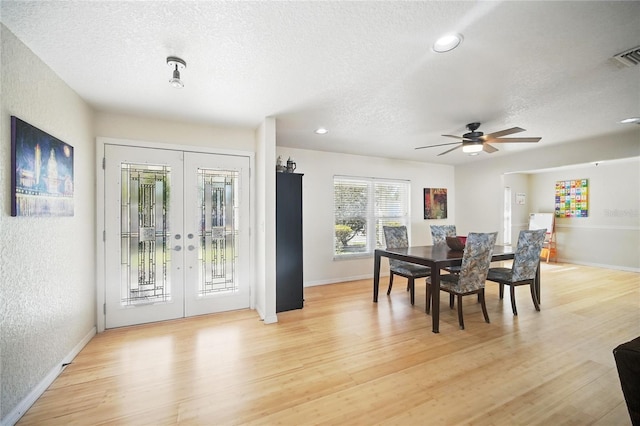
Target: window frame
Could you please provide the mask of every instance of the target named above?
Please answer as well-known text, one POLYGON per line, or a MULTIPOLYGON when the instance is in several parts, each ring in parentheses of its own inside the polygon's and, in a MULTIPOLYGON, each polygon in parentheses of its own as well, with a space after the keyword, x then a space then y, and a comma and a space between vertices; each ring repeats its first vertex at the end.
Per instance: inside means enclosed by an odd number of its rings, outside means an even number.
MULTIPOLYGON (((375 249, 384 247, 383 225, 392 224, 405 225, 410 234, 411 214, 411 181, 407 180, 383 178, 340 175, 333 175, 333 199, 334 203, 333 210, 333 260, 343 260, 372 257, 375 249), (365 239, 365 250, 353 252, 339 252, 339 243, 336 232, 337 218, 338 209, 336 191, 337 185, 348 185, 350 181, 355 185, 367 184, 367 205, 365 215, 365 225, 366 235, 360 237, 365 239), (376 189, 384 185, 396 186, 400 196, 404 198, 399 214, 389 215, 387 211, 381 211, 379 207, 382 201, 378 195, 376 189)), ((386 205, 390 205, 388 200, 386 205)))

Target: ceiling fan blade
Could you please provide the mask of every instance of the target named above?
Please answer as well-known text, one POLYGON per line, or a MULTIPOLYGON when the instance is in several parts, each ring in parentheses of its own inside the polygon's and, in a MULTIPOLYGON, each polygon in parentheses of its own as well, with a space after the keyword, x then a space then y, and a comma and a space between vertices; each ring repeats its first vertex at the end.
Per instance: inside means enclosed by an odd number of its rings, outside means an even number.
POLYGON ((463 136, 447 135, 443 135, 441 136, 448 137, 460 140, 464 140, 465 138, 463 136))
POLYGON ((464 144, 459 144, 459 145, 446 151, 439 154, 437 155, 440 156, 441 156, 453 151, 462 147, 463 145, 464 144))
POLYGON ((489 142, 494 143, 513 143, 522 142, 533 143, 541 141, 541 137, 522 137, 520 138, 506 138, 490 139, 489 142))
POLYGON ((499 138, 499 137, 508 135, 525 131, 526 130, 519 127, 514 127, 512 128, 507 129, 500 131, 491 133, 483 136, 482 139, 486 140, 490 139, 499 138))
POLYGON ((484 143, 483 146, 483 151, 488 153, 492 153, 498 151, 498 149, 492 146, 487 143, 484 143))
POLYGON ((451 142, 453 143, 448 143, 432 145, 428 146, 417 147, 414 149, 421 149, 434 147, 445 146, 451 145, 459 143, 460 142, 451 142))

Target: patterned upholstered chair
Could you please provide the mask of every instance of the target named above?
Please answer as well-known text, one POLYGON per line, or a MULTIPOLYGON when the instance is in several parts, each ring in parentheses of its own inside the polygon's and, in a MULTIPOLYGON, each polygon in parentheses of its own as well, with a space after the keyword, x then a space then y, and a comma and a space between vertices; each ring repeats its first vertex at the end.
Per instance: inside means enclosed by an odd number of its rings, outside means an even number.
MULTIPOLYGON (((460 273, 458 274, 447 274, 440 277, 440 289, 458 297, 458 315, 460 328, 464 329, 462 301, 462 296, 476 294, 481 305, 485 321, 490 322, 486 307, 484 294, 485 282, 491 261, 491 257, 497 236, 497 232, 492 233, 469 233, 464 251, 460 273)), ((430 313, 431 295, 431 283, 430 276, 427 280, 427 292, 426 296, 427 312, 430 313)))
POLYGON ((446 237, 456 237, 456 225, 430 225, 432 240, 433 244, 446 243, 446 237))
POLYGON ((534 283, 539 262, 541 252, 546 232, 545 228, 539 230, 526 230, 520 231, 514 260, 511 268, 497 267, 489 269, 487 280, 496 282, 500 285, 499 292, 500 300, 504 295, 504 285, 509 285, 512 309, 514 315, 517 315, 514 287, 522 285, 529 285, 534 306, 537 311, 540 310, 538 302, 534 283))
MULTIPOLYGON (((407 278, 408 282, 407 290, 410 291, 410 298, 412 306, 415 301, 415 279, 427 277, 431 274, 430 268, 425 266, 410 263, 394 259, 389 259, 390 265, 390 273, 389 286, 386 294, 389 295, 392 288, 394 275, 398 275, 407 278)), ((409 246, 408 235, 406 226, 383 226, 384 235, 387 248, 401 248, 409 246)))
MULTIPOLYGON (((432 239, 433 245, 442 243, 446 243, 446 237, 454 237, 457 235, 456 226, 454 225, 430 225, 432 239)), ((451 273, 460 273, 460 266, 449 266, 443 269, 451 273)), ((450 305, 453 306, 453 296, 451 296, 451 301, 450 305)))

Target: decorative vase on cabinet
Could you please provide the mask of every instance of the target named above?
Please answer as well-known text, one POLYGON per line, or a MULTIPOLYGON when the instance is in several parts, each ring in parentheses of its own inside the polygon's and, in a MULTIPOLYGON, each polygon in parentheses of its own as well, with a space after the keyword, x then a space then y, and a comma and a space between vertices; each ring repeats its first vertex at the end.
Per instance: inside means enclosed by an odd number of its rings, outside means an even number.
POLYGON ((276 312, 303 308, 303 255, 302 232, 302 174, 290 173, 276 173, 276 312))

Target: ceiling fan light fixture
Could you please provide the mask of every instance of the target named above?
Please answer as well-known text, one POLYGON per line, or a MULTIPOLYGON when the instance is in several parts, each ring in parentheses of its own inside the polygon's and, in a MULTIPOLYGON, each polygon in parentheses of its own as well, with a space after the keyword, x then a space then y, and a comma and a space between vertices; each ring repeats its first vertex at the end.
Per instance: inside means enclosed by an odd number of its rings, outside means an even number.
POLYGON ((540 141, 541 137, 504 137, 516 133, 524 132, 526 130, 519 127, 514 127, 490 133, 485 136, 483 132, 477 131, 481 124, 480 122, 473 122, 466 125, 469 132, 461 136, 446 134, 441 136, 457 139, 457 143, 448 143, 416 147, 415 149, 431 148, 440 146, 455 145, 455 146, 437 155, 439 156, 444 155, 461 148, 464 153, 478 153, 483 151, 489 154, 494 153, 499 150, 492 145, 499 143, 513 143, 518 142, 535 143, 540 141))
POLYGON ((468 143, 465 143, 462 148, 463 152, 468 154, 477 153, 481 152, 483 149, 483 143, 481 142, 472 142, 468 143))
POLYGON ((173 68, 173 72, 172 77, 169 81, 170 85, 175 88, 183 88, 185 84, 181 81, 180 74, 180 70, 186 68, 186 62, 180 58, 171 56, 167 58, 167 65, 173 68))
POLYGON ((449 52, 459 46, 463 40, 463 36, 457 33, 445 35, 436 40, 432 48, 434 52, 441 53, 449 52))

